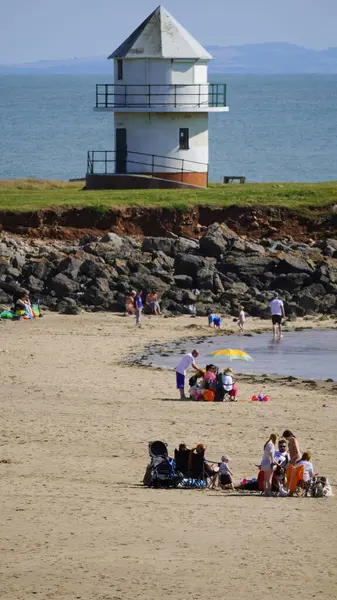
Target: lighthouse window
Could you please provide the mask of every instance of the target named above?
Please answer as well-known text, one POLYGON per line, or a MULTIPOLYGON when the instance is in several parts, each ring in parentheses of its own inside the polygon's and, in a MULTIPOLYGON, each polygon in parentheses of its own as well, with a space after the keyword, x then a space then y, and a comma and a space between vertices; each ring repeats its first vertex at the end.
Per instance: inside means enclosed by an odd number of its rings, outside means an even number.
POLYGON ((117 79, 119 80, 123 80, 123 61, 120 59, 118 59, 117 62, 117 79))
POLYGON ((179 131, 179 148, 182 149, 189 149, 189 129, 187 128, 180 128, 179 131))

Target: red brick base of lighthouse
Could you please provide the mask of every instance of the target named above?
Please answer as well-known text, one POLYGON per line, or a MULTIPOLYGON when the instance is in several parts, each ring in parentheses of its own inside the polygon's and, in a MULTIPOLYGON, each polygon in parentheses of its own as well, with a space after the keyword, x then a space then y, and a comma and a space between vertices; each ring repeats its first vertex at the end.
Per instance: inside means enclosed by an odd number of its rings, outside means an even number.
POLYGON ((109 174, 88 174, 86 178, 86 189, 175 189, 193 187, 207 187, 208 181, 208 173, 195 172, 171 173, 158 172, 153 174, 153 178, 145 173, 109 174))
POLYGON ((185 172, 181 173, 177 172, 176 173, 160 172, 155 172, 154 176, 158 178, 165 179, 172 181, 181 182, 202 187, 207 187, 208 183, 208 172, 185 172))

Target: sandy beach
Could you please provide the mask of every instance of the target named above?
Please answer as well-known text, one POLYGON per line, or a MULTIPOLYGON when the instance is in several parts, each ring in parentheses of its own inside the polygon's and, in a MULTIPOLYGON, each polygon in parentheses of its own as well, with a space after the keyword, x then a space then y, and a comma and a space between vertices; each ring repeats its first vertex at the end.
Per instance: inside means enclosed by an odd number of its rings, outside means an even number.
MULTIPOLYGON (((47 599, 68 600, 153 600, 159 597, 177 600, 229 597, 238 600, 272 598, 335 600, 337 593, 337 547, 335 531, 337 517, 336 384, 320 383, 317 388, 307 383, 276 379, 268 384, 269 403, 240 402, 219 404, 178 402, 173 371, 137 367, 123 359, 147 345, 209 334, 205 319, 177 318, 145 318, 143 328, 135 329, 134 319, 112 314, 95 313, 69 317, 49 313, 33 322, 0 322, 1 430, 0 463, 1 487, 0 598, 7 600, 47 599), (235 481, 257 474, 255 466, 261 460, 263 445, 273 430, 279 434, 287 427, 295 432, 302 451, 311 450, 315 470, 329 477, 335 497, 325 499, 271 498, 214 490, 151 490, 140 485, 148 458, 147 441, 161 438, 169 444, 170 453, 181 441, 190 446, 206 442, 208 457, 217 461, 225 451, 231 458, 235 481)), ((239 399, 250 399, 257 387, 245 377, 239 383, 239 399)), ((335 321, 298 320, 288 326, 325 327, 335 325, 335 321)), ((268 321, 250 320, 246 330, 271 328, 268 321)), ((225 330, 237 332, 231 320, 224 322, 225 330)))

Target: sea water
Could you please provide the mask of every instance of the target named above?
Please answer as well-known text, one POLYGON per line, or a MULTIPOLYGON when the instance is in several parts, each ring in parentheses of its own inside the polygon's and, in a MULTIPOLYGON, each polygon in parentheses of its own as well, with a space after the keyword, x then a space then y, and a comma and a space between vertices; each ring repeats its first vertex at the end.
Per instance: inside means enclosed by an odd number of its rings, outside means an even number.
POLYGON ((200 354, 196 363, 203 367, 208 363, 216 364, 220 369, 231 366, 236 372, 258 374, 275 374, 283 376, 291 376, 309 379, 316 379, 325 380, 329 378, 337 381, 337 363, 336 359, 337 341, 337 329, 335 330, 309 330, 298 332, 286 332, 282 339, 273 339, 270 333, 256 334, 249 336, 241 335, 208 337, 200 341, 186 341, 165 345, 164 348, 152 347, 142 362, 149 365, 170 368, 175 368, 184 352, 190 352, 195 345, 200 354), (242 350, 252 357, 253 361, 231 360, 222 356, 212 356, 210 353, 216 350, 229 348, 242 350))
MULTIPOLYGON (((210 81, 227 83, 229 113, 210 113, 209 126, 210 152, 210 180, 221 182, 224 175, 245 175, 248 181, 320 181, 337 179, 337 75, 282 75, 276 76, 254 75, 223 75, 210 76, 210 81)), ((95 102, 95 83, 112 83, 112 76, 48 75, 0 76, 0 178, 33 177, 64 180, 85 176, 87 149, 113 149, 113 113, 95 113, 93 109, 95 102)))

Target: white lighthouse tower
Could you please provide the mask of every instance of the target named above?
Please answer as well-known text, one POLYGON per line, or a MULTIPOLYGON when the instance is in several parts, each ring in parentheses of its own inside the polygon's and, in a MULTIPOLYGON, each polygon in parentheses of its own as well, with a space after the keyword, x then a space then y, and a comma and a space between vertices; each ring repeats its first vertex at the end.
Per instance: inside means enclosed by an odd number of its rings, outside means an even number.
POLYGON ((208 84, 207 63, 212 57, 173 17, 163 6, 159 6, 108 58, 114 60, 114 84, 96 85, 96 110, 114 112, 114 150, 88 151, 87 188, 118 188, 207 186, 209 154, 208 145, 208 116, 210 112, 228 111, 226 104, 226 85, 221 83, 208 84))

